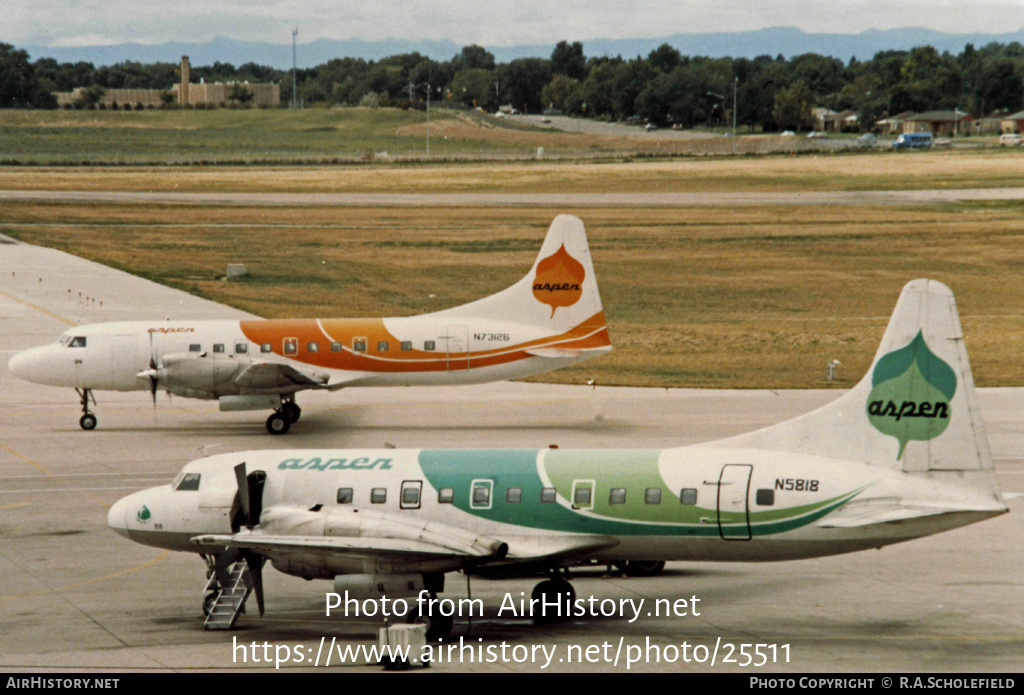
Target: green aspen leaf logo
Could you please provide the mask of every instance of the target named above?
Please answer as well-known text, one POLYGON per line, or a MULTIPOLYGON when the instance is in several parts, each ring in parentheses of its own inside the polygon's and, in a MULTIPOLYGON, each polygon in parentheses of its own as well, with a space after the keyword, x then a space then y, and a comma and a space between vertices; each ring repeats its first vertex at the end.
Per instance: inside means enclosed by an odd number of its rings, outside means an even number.
POLYGON ((137 519, 142 523, 148 523, 151 517, 151 513, 149 509, 144 505, 137 513, 137 519))
POLYGON ((930 351, 920 330, 916 337, 906 346, 885 355, 878 361, 872 374, 872 390, 868 398, 867 414, 870 424, 884 434, 896 438, 899 443, 897 460, 901 459, 907 443, 912 440, 926 441, 941 435, 949 425, 949 406, 957 387, 956 375, 952 368, 930 351))

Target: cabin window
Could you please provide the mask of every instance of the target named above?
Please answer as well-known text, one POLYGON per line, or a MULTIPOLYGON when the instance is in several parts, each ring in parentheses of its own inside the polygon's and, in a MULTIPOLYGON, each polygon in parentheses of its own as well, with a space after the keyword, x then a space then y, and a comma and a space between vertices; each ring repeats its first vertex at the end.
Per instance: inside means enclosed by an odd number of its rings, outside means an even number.
POLYGON ((378 341, 377 346, 377 352, 387 352, 389 348, 389 341, 378 341))
POLYGON ((574 505, 578 507, 590 507, 591 503, 592 489, 587 486, 579 486, 574 492, 574 505))
POLYGON ((758 489, 756 492, 756 504, 760 506, 774 506, 774 489, 758 489))
POLYGON ((343 347, 342 343, 338 342, 331 342, 331 352, 343 352, 343 347))
POLYGON ((661 504, 661 488, 648 488, 645 492, 645 504, 661 504))
POLYGON ((189 351, 192 352, 201 352, 201 344, 190 344, 189 347, 189 351))
POLYGON ((225 351, 225 345, 223 344, 214 344, 213 349, 214 353, 224 353, 225 351))
POLYGON ((612 488, 609 497, 609 504, 615 505, 616 504, 624 504, 626 500, 626 488, 612 488))
POLYGON ((511 504, 520 504, 522 500, 522 488, 517 487, 513 488, 507 488, 506 493, 506 503, 511 504))
POLYGON ((546 487, 541 489, 540 502, 543 503, 556 503, 556 489, 552 487, 546 487))
POLYGON ((246 354, 248 351, 248 343, 236 343, 235 350, 236 354, 246 354))
POLYGON ((473 480, 471 490, 471 507, 489 509, 491 506, 491 497, 493 482, 489 480, 473 480))
POLYGON ((316 342, 308 342, 307 345, 307 352, 314 353, 318 352, 319 348, 319 344, 316 342))
POLYGON ((284 354, 289 355, 295 355, 298 351, 298 341, 295 339, 285 339, 283 343, 284 350, 284 354))
POLYGON ((354 500, 353 488, 339 488, 337 492, 337 504, 352 504, 354 500))
POLYGON ((365 353, 366 349, 366 339, 355 339, 353 342, 353 350, 356 352, 360 352, 365 353))
POLYGON ((453 503, 454 497, 454 489, 449 487, 444 488, 440 488, 438 491, 438 503, 443 504, 449 504, 453 503))
POLYGON ((387 492, 386 488, 373 488, 371 491, 371 503, 376 504, 383 504, 386 502, 387 492))
POLYGON ((403 509, 416 509, 420 508, 420 501, 421 483, 413 481, 408 481, 403 483, 401 492, 400 507, 403 509))
POLYGON ((435 341, 424 341, 424 351, 435 351, 436 347, 435 341))
POLYGON ((695 505, 697 502, 697 490, 692 488, 685 488, 680 490, 680 502, 684 505, 695 505))
POLYGON ((201 474, 197 473, 184 473, 174 489, 177 491, 195 491, 199 489, 201 474))
POLYGON ((83 348, 87 346, 87 341, 86 337, 82 336, 77 336, 72 338, 68 346, 74 348, 79 347, 83 347, 83 348))
POLYGON ((401 344, 401 350, 404 351, 411 351, 412 349, 412 341, 402 341, 401 344))
POLYGON ((261 353, 271 353, 272 351, 272 347, 271 343, 262 343, 260 349, 261 353))

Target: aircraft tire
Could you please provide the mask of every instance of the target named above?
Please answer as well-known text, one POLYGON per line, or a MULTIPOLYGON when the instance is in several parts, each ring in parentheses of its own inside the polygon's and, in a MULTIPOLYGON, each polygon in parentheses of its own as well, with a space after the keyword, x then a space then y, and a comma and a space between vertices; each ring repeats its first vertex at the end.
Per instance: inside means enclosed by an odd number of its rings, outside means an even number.
POLYGON ((576 598, 575 590, 570 582, 560 578, 552 578, 541 582, 535 586, 531 598, 542 602, 541 606, 547 605, 547 611, 533 616, 534 623, 538 625, 551 624, 568 617, 576 598), (556 600, 560 600, 560 610, 553 608, 556 600))
POLYGON ((212 591, 204 597, 202 609, 204 616, 209 616, 217 599, 218 595, 218 591, 212 591))
POLYGON ((283 412, 274 412, 268 419, 266 423, 266 428, 270 434, 279 435, 286 434, 290 428, 291 422, 283 412))
POLYGON ((95 415, 89 413, 85 413, 80 419, 80 426, 83 430, 87 430, 87 431, 95 429, 98 421, 95 415))
POLYGON ((298 421, 301 415, 301 408, 293 402, 287 401, 282 403, 281 412, 289 419, 290 423, 294 423, 298 421))
MULTIPOLYGON (((430 615, 422 614, 415 608, 409 611, 406 621, 410 624, 423 624, 427 625, 426 636, 427 641, 435 641, 447 639, 450 635, 454 626, 454 620, 452 616, 434 615, 430 615)), ((435 602, 434 607, 436 612, 437 605, 435 602)))
POLYGON ((662 572, 665 566, 665 561, 628 561, 624 563, 623 571, 626 576, 633 577, 649 577, 656 576, 662 572))

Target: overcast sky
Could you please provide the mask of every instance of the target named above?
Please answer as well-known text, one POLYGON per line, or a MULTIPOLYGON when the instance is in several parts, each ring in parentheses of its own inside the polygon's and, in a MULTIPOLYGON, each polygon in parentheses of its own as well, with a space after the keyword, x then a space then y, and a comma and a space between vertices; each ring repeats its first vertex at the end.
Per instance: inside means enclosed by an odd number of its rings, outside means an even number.
POLYGON ((300 44, 320 38, 377 41, 389 39, 449 39, 461 45, 507 46, 605 38, 651 38, 673 34, 755 30, 774 26, 793 26, 808 32, 856 34, 869 29, 920 27, 952 33, 1014 33, 1024 25, 1024 0, 435 0, 429 3, 412 0, 171 0, 158 5, 120 0, 3 0, 0 42, 57 46, 104 45, 131 42, 157 44, 172 41, 204 42, 216 36, 275 43, 291 43, 291 28, 298 27, 300 44))

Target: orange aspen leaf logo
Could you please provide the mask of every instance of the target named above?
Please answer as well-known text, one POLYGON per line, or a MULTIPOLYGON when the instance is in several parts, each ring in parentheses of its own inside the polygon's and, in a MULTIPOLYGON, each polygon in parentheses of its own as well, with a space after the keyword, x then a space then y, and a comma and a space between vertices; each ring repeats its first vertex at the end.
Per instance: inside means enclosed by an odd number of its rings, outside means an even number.
POLYGON ((538 263, 533 288, 533 292, 538 301, 552 307, 552 319, 558 307, 568 307, 578 302, 582 295, 582 284, 586 274, 583 265, 574 259, 565 249, 563 244, 556 252, 538 263))

